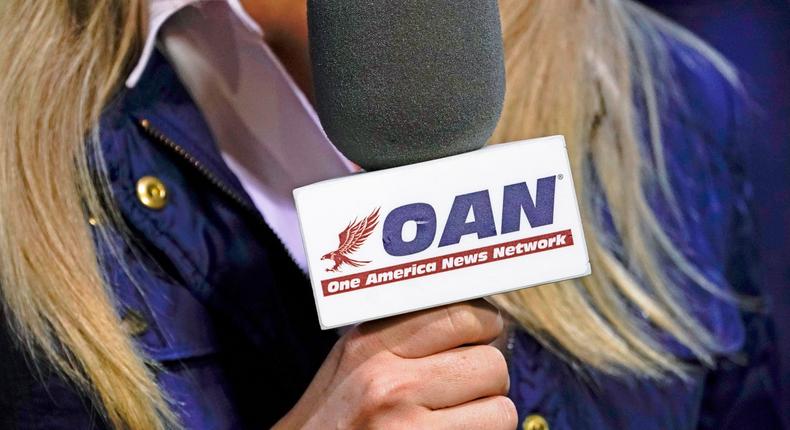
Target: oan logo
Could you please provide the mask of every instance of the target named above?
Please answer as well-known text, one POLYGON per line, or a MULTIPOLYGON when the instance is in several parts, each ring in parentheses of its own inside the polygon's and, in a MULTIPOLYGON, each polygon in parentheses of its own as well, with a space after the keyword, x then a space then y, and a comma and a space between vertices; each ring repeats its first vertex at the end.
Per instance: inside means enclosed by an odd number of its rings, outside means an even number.
POLYGON ((349 255, 357 251, 365 242, 375 229, 378 224, 380 207, 361 220, 355 219, 338 235, 339 244, 337 249, 328 253, 321 257, 321 260, 331 260, 335 263, 333 267, 326 269, 327 272, 339 272, 343 264, 347 264, 354 267, 360 267, 371 262, 352 259, 349 255))
MULTIPOLYGON (((448 215, 438 221, 435 206, 424 202, 402 205, 388 211, 383 218, 380 242, 376 241, 391 258, 378 261, 386 266, 335 276, 321 281, 324 297, 478 266, 491 264, 573 246, 574 238, 571 228, 546 229, 538 234, 524 234, 524 217, 529 230, 554 224, 554 215, 556 182, 564 177, 559 175, 538 178, 534 193, 530 192, 526 182, 511 184, 502 187, 501 207, 493 208, 489 189, 458 195, 453 198, 448 215), (460 242, 464 236, 474 236, 478 241, 506 234, 509 239, 487 240, 476 247, 475 241, 460 242), (407 222, 417 226, 405 235, 407 222), (421 259, 414 257, 423 252, 421 259), (449 249, 445 254, 441 249, 449 249)), ((359 267, 372 262, 353 259, 349 256, 357 251, 376 230, 379 219, 380 207, 363 219, 354 219, 339 235, 338 249, 322 256, 322 260, 332 260, 335 265, 326 272, 339 272, 344 265, 359 267)))
MULTIPOLYGON (((502 190, 502 204, 499 223, 495 221, 496 217, 491 202, 489 189, 455 196, 448 216, 440 231, 436 211, 431 204, 423 202, 403 205, 391 210, 383 221, 382 244, 385 252, 392 257, 405 257, 425 251, 436 241, 437 233, 441 233, 437 248, 443 248, 459 244, 463 236, 473 235, 480 239, 522 231, 522 213, 531 228, 554 224, 555 183, 558 178, 562 180, 562 175, 538 178, 534 199, 525 181, 504 186, 502 190), (411 222, 416 224, 416 234, 410 239, 403 238, 404 225, 411 222)), ((344 265, 360 267, 371 262, 351 258, 351 254, 357 251, 371 235, 378 226, 380 207, 364 218, 351 221, 345 229, 340 232, 338 248, 322 256, 321 260, 331 260, 335 265, 326 272, 340 272, 344 265)))

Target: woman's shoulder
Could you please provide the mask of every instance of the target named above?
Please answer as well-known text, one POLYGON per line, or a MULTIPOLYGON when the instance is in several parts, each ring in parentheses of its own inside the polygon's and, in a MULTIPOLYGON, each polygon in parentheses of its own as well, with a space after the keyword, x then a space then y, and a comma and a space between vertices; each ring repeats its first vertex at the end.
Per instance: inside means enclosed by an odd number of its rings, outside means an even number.
POLYGON ((679 125, 685 133, 693 133, 704 134, 706 145, 715 145, 726 151, 734 150, 734 145, 742 144, 748 129, 748 119, 751 109, 749 100, 740 78, 738 70, 723 56, 701 40, 676 24, 664 22, 659 27, 662 41, 665 52, 661 61, 665 63, 656 65, 665 76, 666 81, 663 98, 665 122, 669 121, 670 125, 679 125))
MULTIPOLYGON (((663 194, 657 193, 654 210, 664 224, 665 231, 685 257, 720 291, 726 294, 742 294, 749 290, 752 279, 744 264, 753 258, 745 255, 751 235, 751 219, 749 211, 750 188, 743 171, 744 153, 751 141, 748 137, 748 123, 745 119, 747 100, 742 90, 735 70, 718 54, 698 39, 672 24, 666 24, 660 33, 663 64, 657 64, 660 102, 661 144, 672 200, 663 194)), ((744 331, 736 304, 712 294, 687 277, 678 275, 682 281, 684 293, 698 319, 718 340, 723 354, 739 350, 744 340, 744 331)))
POLYGON ((755 142, 751 119, 753 108, 736 70, 725 58, 695 36, 674 24, 663 23, 660 30, 664 64, 656 64, 662 78, 660 90, 661 137, 672 188, 691 216, 688 227, 697 227, 695 231, 708 233, 708 245, 713 245, 723 259, 727 248, 732 245, 734 220, 748 217, 747 208, 750 197, 750 187, 745 175, 744 165, 747 152, 755 142))

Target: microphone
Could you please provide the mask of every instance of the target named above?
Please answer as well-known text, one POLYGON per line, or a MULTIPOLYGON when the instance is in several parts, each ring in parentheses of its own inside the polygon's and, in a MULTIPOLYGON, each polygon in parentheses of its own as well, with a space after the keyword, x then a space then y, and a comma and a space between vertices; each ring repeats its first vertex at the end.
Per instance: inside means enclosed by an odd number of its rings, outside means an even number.
POLYGON ((317 110, 326 134, 344 155, 368 171, 297 188, 294 194, 320 325, 326 329, 587 275, 590 267, 566 149, 562 135, 482 148, 498 122, 505 91, 504 58, 497 0, 406 0, 395 2, 360 0, 308 0, 308 20, 317 110))
POLYGON ((505 92, 504 58, 498 5, 496 0, 416 0, 390 1, 349 0, 310 0, 308 4, 310 48, 317 108, 322 125, 333 144, 348 158, 369 171, 415 163, 479 149, 491 135, 499 119, 505 92))

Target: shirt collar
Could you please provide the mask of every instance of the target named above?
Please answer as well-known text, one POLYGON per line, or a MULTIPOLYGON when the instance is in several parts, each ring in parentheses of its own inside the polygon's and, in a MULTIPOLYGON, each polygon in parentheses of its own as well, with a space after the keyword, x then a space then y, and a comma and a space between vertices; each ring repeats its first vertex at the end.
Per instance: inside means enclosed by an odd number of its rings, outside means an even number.
POLYGON ((136 86, 150 60, 155 47, 159 31, 168 20, 179 11, 189 6, 212 1, 227 3, 228 7, 237 15, 240 21, 247 30, 256 33, 263 38, 263 32, 256 22, 248 15, 241 4, 240 0, 148 0, 148 16, 149 20, 148 29, 148 33, 139 60, 127 78, 126 85, 129 89, 136 86))

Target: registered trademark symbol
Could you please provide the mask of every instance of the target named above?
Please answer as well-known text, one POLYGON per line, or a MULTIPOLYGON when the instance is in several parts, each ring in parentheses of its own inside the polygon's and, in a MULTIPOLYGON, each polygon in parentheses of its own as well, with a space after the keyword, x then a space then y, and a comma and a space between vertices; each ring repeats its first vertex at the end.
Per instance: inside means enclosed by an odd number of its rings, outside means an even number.
POLYGON ((562 174, 558 174, 558 180, 562 180, 564 179, 564 175, 562 174))

